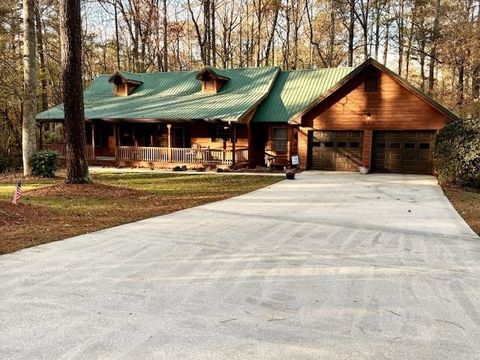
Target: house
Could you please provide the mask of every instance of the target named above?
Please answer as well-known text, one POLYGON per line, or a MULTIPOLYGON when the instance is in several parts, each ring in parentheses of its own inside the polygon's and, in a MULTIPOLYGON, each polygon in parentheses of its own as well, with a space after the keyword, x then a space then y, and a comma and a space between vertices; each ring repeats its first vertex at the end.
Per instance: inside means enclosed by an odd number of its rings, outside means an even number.
MULTIPOLYGON (((311 70, 282 71, 277 67, 246 68, 222 70, 210 67, 197 71, 161 72, 140 74, 118 71, 114 74, 99 76, 85 91, 85 106, 87 145, 87 156, 90 161, 112 162, 118 165, 169 167, 178 164, 193 166, 199 164, 249 166, 266 165, 289 166, 293 156, 298 155, 300 167, 306 169, 357 171, 362 165, 374 171, 428 174, 433 172, 433 149, 436 132, 456 116, 437 102, 373 59, 369 59, 356 68, 334 68, 311 70)), ((37 115, 38 122, 63 122, 63 111, 60 105, 37 115)), ((64 144, 47 144, 46 147, 64 151, 64 144)))

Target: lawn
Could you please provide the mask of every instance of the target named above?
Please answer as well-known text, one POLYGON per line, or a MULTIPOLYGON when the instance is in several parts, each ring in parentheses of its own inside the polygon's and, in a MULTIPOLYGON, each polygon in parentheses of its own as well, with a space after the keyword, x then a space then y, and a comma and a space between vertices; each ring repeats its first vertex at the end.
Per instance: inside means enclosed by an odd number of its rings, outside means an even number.
POLYGON ((446 195, 458 212, 475 232, 480 235, 480 192, 475 191, 466 189, 446 187, 444 191, 446 195))
POLYGON ((102 229, 215 201, 246 193, 278 182, 283 177, 273 176, 241 175, 224 175, 206 174, 196 175, 174 174, 110 173, 110 174, 93 174, 94 183, 86 185, 65 185, 62 179, 38 179, 34 178, 25 180, 23 186, 23 195, 18 206, 10 205, 16 176, 0 177, 0 255, 28 247, 63 239, 69 237, 102 229))

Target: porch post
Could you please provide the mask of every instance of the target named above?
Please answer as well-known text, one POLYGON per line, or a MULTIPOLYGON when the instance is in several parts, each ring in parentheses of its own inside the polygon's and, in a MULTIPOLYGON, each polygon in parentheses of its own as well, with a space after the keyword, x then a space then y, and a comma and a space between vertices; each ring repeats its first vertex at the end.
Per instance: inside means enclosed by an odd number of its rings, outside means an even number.
POLYGON ((172 160, 171 147, 171 124, 167 124, 167 133, 168 131, 167 140, 168 151, 167 155, 168 161, 170 161, 172 160))
POLYGON ((234 122, 231 126, 231 132, 232 150, 232 166, 235 166, 236 162, 236 125, 234 122))
POLYGON ((132 135, 134 146, 137 147, 138 145, 138 144, 135 132, 135 126, 133 123, 131 127, 132 131, 132 135))
POLYGON ((114 132, 115 150, 115 156, 116 160, 118 158, 118 154, 119 138, 119 131, 118 124, 115 123, 113 126, 114 126, 114 132))
POLYGON ((255 148, 254 142, 254 138, 253 133, 254 135, 253 127, 253 123, 252 125, 249 121, 247 125, 248 137, 248 163, 250 168, 254 168, 255 166, 255 155, 254 146, 255 148))
POLYGON ((95 125, 92 121, 91 127, 91 131, 92 147, 92 154, 94 160, 95 158, 95 125))
POLYGON ((39 147, 42 151, 43 147, 43 125, 44 127, 43 123, 40 123, 36 125, 39 126, 39 147))

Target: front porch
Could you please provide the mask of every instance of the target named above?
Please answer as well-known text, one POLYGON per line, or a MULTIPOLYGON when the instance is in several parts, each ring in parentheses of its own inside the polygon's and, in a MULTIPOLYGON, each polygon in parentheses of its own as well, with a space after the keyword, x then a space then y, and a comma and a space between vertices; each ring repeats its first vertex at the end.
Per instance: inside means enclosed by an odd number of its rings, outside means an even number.
MULTIPOLYGON (((121 166, 172 167, 176 165, 196 164, 213 166, 218 165, 228 166, 248 164, 248 130, 246 125, 238 124, 197 122, 181 123, 114 123, 102 121, 86 122, 86 143, 85 150, 87 159, 92 164, 102 164, 109 163, 121 166)), ((65 142, 51 144, 43 144, 42 148, 59 152, 61 157, 65 157, 66 151, 65 142)))

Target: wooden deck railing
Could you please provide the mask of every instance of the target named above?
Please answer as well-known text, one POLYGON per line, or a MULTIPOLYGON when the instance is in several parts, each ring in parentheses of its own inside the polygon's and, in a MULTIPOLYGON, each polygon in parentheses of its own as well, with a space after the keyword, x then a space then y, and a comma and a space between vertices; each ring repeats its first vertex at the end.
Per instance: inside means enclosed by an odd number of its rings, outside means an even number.
MULTIPOLYGON (((213 164, 232 165, 232 150, 215 149, 205 148, 174 148, 144 147, 119 146, 116 151, 116 157, 120 160, 126 160, 152 162, 196 163, 201 164, 213 164)), ((236 163, 248 161, 248 149, 242 148, 236 150, 236 163)))
MULTIPOLYGON (((133 161, 156 162, 211 164, 231 165, 233 162, 233 150, 202 148, 174 148, 152 147, 117 146, 115 153, 116 159, 121 160, 133 161)), ((63 158, 66 154, 66 144, 44 144, 42 148, 59 152, 63 158)), ((240 148, 235 150, 236 159, 236 163, 240 163, 248 161, 248 148, 240 148)), ((85 146, 87 160, 94 160, 93 148, 90 144, 85 146)))

